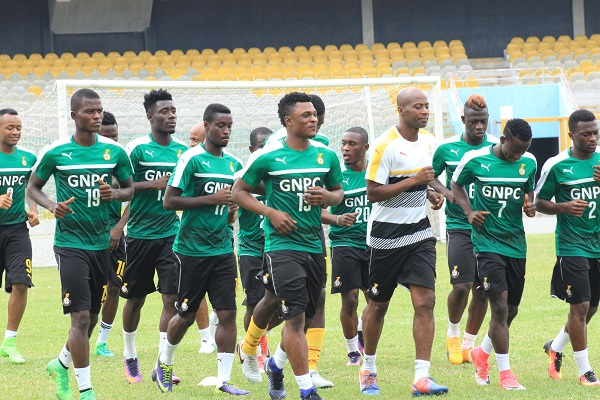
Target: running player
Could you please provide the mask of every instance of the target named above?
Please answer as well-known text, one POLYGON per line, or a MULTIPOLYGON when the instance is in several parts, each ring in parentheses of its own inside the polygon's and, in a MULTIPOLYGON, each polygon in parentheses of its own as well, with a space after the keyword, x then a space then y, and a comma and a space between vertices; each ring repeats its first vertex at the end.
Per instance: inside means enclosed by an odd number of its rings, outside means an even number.
MULTIPOLYGON (((326 388, 333 387, 333 382, 325 379, 320 375, 317 369, 324 338, 325 316, 325 301, 326 297, 325 288, 328 282, 325 275, 316 311, 306 334, 308 346, 308 354, 309 370, 312 382, 316 388, 326 388)), ((242 370, 247 379, 254 384, 262 381, 257 356, 259 343, 252 340, 245 340, 242 353, 239 353, 242 361, 242 370)), ((325 119, 325 106, 323 101, 317 94, 310 94, 311 102, 317 113, 317 134, 312 139, 328 147, 329 140, 326 136, 318 133, 325 119)), ((277 306, 276 297, 271 297, 273 303, 259 308, 257 319, 262 321, 266 320, 270 330, 279 324, 282 319, 271 319, 271 315, 262 314, 263 310, 269 309, 276 310, 277 306)), ((287 129, 284 126, 267 138, 264 147, 267 148, 276 143, 287 136, 287 129)), ((320 236, 323 257, 327 259, 327 253, 323 228, 321 229, 320 236)), ((251 319, 249 326, 253 328, 253 323, 251 319)))
POLYGON ((262 313, 263 321, 256 319, 259 304, 255 310, 243 348, 249 340, 256 347, 275 310, 271 306, 274 302, 280 309, 285 322, 282 332, 282 341, 276 352, 264 366, 269 380, 269 393, 272 399, 284 398, 283 368, 289 356, 302 398, 320 399, 311 379, 308 367, 308 350, 306 342, 305 331, 315 313, 325 274, 325 265, 319 233, 321 229, 320 214, 322 205, 337 205, 342 200, 341 173, 338 160, 334 152, 319 143, 308 141, 316 135, 317 125, 316 111, 309 96, 295 91, 286 95, 279 101, 278 110, 281 123, 286 127, 287 136, 259 152, 252 158, 241 179, 237 180, 233 190, 234 201, 247 210, 267 217, 269 222, 265 226, 265 254, 268 271, 266 277, 267 283, 264 300, 267 311, 262 313), (267 205, 260 203, 250 193, 262 180, 265 184, 267 205))
POLYGON ((478 385, 490 385, 488 357, 495 350, 500 377, 500 388, 507 390, 520 390, 525 389, 517 380, 511 369, 509 359, 509 326, 517 313, 525 282, 526 256, 526 242, 523 227, 522 212, 531 217, 535 216, 535 206, 533 202, 533 190, 536 168, 536 158, 527 151, 532 141, 532 131, 528 123, 521 119, 511 119, 506 123, 499 143, 469 152, 462 158, 453 175, 451 185, 454 196, 472 226, 472 239, 479 277, 484 295, 488 297, 491 311, 490 328, 480 347, 474 348, 470 354, 476 369, 475 378, 478 385), (464 187, 474 183, 474 196, 472 206, 464 187))
POLYGON ((330 211, 322 210, 321 221, 330 225, 329 235, 331 244, 331 259, 332 263, 331 286, 331 293, 340 293, 342 301, 340 313, 340 320, 348 352, 347 366, 360 366, 360 355, 357 330, 358 324, 357 310, 359 299, 359 291, 364 292, 367 302, 369 259, 369 254, 366 243, 366 236, 367 224, 371 209, 371 204, 367 198, 365 176, 367 164, 366 155, 369 148, 367 131, 360 127, 352 127, 345 132, 342 138, 342 149, 343 162, 341 166, 343 178, 344 200, 337 206, 331 207, 330 211))
POLYGON ((26 307, 28 289, 32 287, 32 248, 26 221, 32 227, 39 224, 36 204, 32 201, 27 201, 30 211, 25 210, 25 190, 33 166, 38 158, 30 151, 17 145, 21 137, 22 127, 21 119, 16 110, 12 109, 0 109, 0 252, 3 256, 0 261, 0 279, 3 270, 5 275, 5 291, 10 294, 8 304, 8 320, 3 342, 0 348, 0 356, 8 357, 11 363, 20 364, 26 362, 19 352, 15 344, 18 329, 26 307))
POLYGON ((139 383, 142 378, 135 343, 135 339, 143 305, 147 295, 158 290, 161 294, 163 306, 159 324, 159 351, 163 349, 166 339, 168 322, 176 313, 174 305, 177 298, 177 276, 172 246, 180 221, 175 211, 163 209, 163 198, 169 177, 181 154, 188 149, 184 142, 172 137, 176 126, 176 109, 170 93, 161 89, 151 91, 144 96, 144 105, 150 125, 150 133, 132 141, 126 147, 134 169, 134 187, 136 194, 129 206, 130 210, 127 222, 127 265, 125 269, 121 291, 121 296, 127 299, 123 307, 123 328, 125 376, 129 383, 139 383), (155 270, 158 276, 158 286, 154 282, 155 270))
POLYGON ((231 111, 222 104, 209 104, 204 113, 206 140, 183 155, 169 181, 164 200, 165 209, 183 211, 182 221, 173 246, 179 273, 179 286, 176 306, 177 314, 169 321, 166 345, 158 355, 157 385, 162 392, 172 391, 172 375, 175 351, 189 326, 193 324, 201 300, 207 292, 220 321, 215 336, 217 348, 219 391, 235 395, 245 395, 251 393, 230 384, 236 337, 236 311, 235 294, 237 278, 236 264, 228 226, 228 207, 232 204, 231 191, 235 173, 242 168, 241 161, 223 150, 229 142, 232 123, 231 111))
MULTIPOLYGON (((489 116, 486 102, 481 95, 473 94, 465 102, 462 121, 465 126, 465 132, 447 139, 437 148, 433 157, 433 166, 436 177, 446 171, 446 187, 439 188, 432 186, 447 197, 446 210, 446 248, 452 288, 448 296, 447 304, 449 321, 446 342, 447 356, 451 363, 458 364, 470 361, 469 354, 474 344, 487 310, 487 303, 485 298, 473 283, 477 281, 476 270, 476 263, 471 240, 471 227, 461 208, 455 204, 450 187, 453 172, 466 152, 499 142, 496 137, 486 134, 489 116), (469 294, 472 290, 472 295, 462 345, 460 341, 460 322, 468 301, 469 294)), ((471 202, 473 197, 473 185, 467 189, 471 202)))
MULTIPOLYGON (((241 208, 238 212, 239 229, 238 236, 238 261, 240 276, 244 292, 244 298, 243 305, 247 306, 244 316, 244 329, 247 331, 255 307, 264 296, 264 285, 262 281, 263 267, 263 249, 264 245, 263 224, 263 216, 241 208)), ((250 134, 250 144, 249 148, 250 154, 263 148, 264 142, 273 132, 267 127, 260 127, 253 130, 250 134)), ((266 335, 261 336, 260 348, 261 354, 258 354, 259 369, 264 369, 265 357, 269 356, 266 335)), ((264 195, 255 195, 258 201, 264 202, 264 195)))
MULTIPOLYGON (((107 348, 107 340, 115 318, 118 306, 119 298, 119 293, 122 283, 123 272, 126 264, 125 241, 123 234, 125 223, 121 218, 122 214, 122 203, 116 200, 111 200, 110 207, 110 239, 111 265, 108 269, 108 278, 106 290, 106 297, 102 309, 102 316, 100 324, 99 333, 95 347, 95 354, 99 356, 113 357, 115 355, 107 348)), ((98 134, 114 141, 118 143, 118 124, 113 114, 105 110, 103 113, 102 127, 98 134)), ((113 187, 118 188, 118 184, 113 177, 113 187)))
POLYGON ((370 247, 369 302, 363 315, 364 357, 359 376, 361 392, 367 395, 380 395, 377 376, 376 359, 377 345, 382 331, 384 319, 392 296, 398 283, 409 289, 414 310, 413 334, 416 354, 414 379, 411 389, 413 395, 441 394, 448 391, 447 387, 437 384, 429 376, 430 360, 434 331, 433 309, 435 302, 436 254, 435 241, 426 210, 426 200, 431 201, 433 209, 440 209, 445 198, 427 187, 435 178, 431 162, 431 151, 435 146, 434 136, 420 129, 426 126, 429 116, 429 102, 424 92, 415 87, 407 87, 398 92, 397 101, 400 122, 386 131, 377 139, 366 175, 367 198, 373 203, 373 209, 368 222, 367 243, 370 247))
POLYGON ((550 359, 548 370, 551 378, 556 380, 561 379, 562 352, 570 340, 572 345, 580 382, 587 386, 600 386, 600 382, 589 364, 587 344, 587 325, 597 310, 600 297, 600 226, 598 222, 600 214, 596 206, 600 200, 600 188, 594 178, 594 171, 600 164, 600 154, 596 152, 598 141, 598 126, 594 114, 588 110, 580 109, 571 114, 568 121, 569 135, 573 143, 572 147, 549 159, 543 166, 541 175, 536 187, 537 198, 535 203, 538 211, 548 214, 557 215, 556 235, 556 251, 557 259, 552 276, 551 295, 570 304, 567 322, 555 339, 547 342, 544 348, 550 359))
MULTIPOLYGON (((216 348, 213 335, 214 331, 211 329, 211 325, 209 319, 208 309, 205 298, 203 298, 200 304, 196 317, 196 321, 201 338, 201 345, 198 351, 199 353, 208 354, 212 353, 216 348)), ((189 147, 192 148, 204 142, 206 135, 204 124, 203 122, 194 125, 190 131, 190 142, 189 147)))
POLYGON ((103 113, 101 101, 97 93, 89 89, 80 89, 74 93, 71 99, 71 118, 75 121, 75 135, 56 141, 42 150, 28 185, 28 193, 33 200, 53 213, 57 219, 54 242, 54 249, 61 278, 63 313, 71 315, 71 325, 67 342, 57 358, 49 362, 47 368, 56 385, 56 395, 60 400, 73 399, 69 384, 68 369, 73 363, 81 400, 96 399, 91 384, 89 360, 89 338, 97 322, 101 304, 105 297, 110 261, 109 211, 111 200, 129 201, 133 195, 131 164, 124 149, 116 143, 97 134, 102 125, 103 113), (52 175, 56 183, 56 203, 41 190, 52 175), (112 182, 113 175, 117 179, 120 189, 114 189, 106 182, 112 182))

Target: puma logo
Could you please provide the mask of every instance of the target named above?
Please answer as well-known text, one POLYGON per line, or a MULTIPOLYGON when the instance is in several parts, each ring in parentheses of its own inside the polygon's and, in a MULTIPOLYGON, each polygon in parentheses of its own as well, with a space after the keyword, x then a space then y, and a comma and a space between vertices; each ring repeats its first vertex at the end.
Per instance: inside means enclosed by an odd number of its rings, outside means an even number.
POLYGON ((284 158, 275 158, 275 161, 281 162, 286 165, 287 165, 285 159, 287 157, 282 157, 284 158))
POLYGON ((209 168, 211 168, 210 165, 209 161, 202 161, 201 164, 204 165, 205 165, 209 168))
POLYGON ((147 150, 145 150, 145 153, 151 155, 149 156, 153 157, 153 150, 152 152, 147 150))
POLYGON ((481 163, 481 167, 486 169, 489 173, 490 172, 489 167, 490 169, 491 164, 486 165, 482 164, 481 163))
POLYGON ((571 174, 573 174, 573 170, 572 172, 573 167, 572 167, 568 169, 563 169, 563 172, 567 173, 565 172, 567 172, 571 174))
POLYGON ((348 179, 341 181, 347 185, 349 185, 349 179, 348 179))
POLYGON ((456 154, 457 157, 459 154, 459 150, 457 149, 452 149, 449 151, 456 154))
POLYGON ((72 152, 68 153, 64 153, 63 151, 62 156, 67 157, 71 160, 72 160, 72 156, 71 158, 72 152))

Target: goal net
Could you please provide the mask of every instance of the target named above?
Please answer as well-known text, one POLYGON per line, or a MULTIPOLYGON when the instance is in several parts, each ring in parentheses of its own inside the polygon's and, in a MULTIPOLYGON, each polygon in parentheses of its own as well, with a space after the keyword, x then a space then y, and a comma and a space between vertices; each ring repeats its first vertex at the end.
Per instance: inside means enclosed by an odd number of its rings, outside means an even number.
MULTIPOLYGON (((79 88, 91 88, 100 94, 104 110, 114 113, 119 127, 119 142, 124 145, 131 140, 149 132, 149 125, 143 106, 143 95, 153 89, 163 88, 171 92, 177 111, 177 126, 175 136, 187 143, 191 127, 201 121, 205 107, 211 103, 221 103, 232 109, 233 123, 232 134, 227 150, 244 161, 248 159, 249 133, 257 127, 264 126, 276 132, 281 126, 277 113, 277 103, 284 94, 294 91, 318 94, 326 105, 325 122, 319 131, 329 138, 330 147, 341 156, 341 137, 348 128, 359 125, 369 132, 371 142, 398 121, 396 98, 399 88, 410 86, 417 86, 427 93, 430 103, 430 117, 428 125, 425 129, 435 135, 438 141, 443 140, 442 95, 439 77, 422 76, 358 79, 261 81, 240 82, 212 81, 60 80, 56 84, 54 92, 44 95, 25 110, 18 110, 23 117, 23 133, 21 144, 36 152, 60 137, 64 137, 74 132, 74 124, 70 117, 70 97, 79 88)), ((43 227, 31 230, 34 246, 34 265, 46 265, 53 260, 51 243, 54 226, 53 216, 47 212, 42 212, 43 227), (38 236, 49 238, 37 240, 38 236)), ((431 212, 430 217, 436 237, 443 238, 443 212, 431 212)), ((45 188, 53 197, 54 183, 49 181, 45 188)))

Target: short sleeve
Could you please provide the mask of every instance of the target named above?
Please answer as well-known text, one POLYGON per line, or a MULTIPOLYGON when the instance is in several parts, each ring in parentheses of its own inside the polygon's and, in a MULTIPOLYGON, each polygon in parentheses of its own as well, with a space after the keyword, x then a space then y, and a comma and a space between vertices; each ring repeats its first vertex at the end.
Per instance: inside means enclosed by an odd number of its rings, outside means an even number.
POLYGON ((436 177, 442 174, 445 168, 445 164, 443 146, 438 146, 433 156, 432 165, 436 177))
POLYGON ((242 170, 241 175, 242 180, 248 185, 254 188, 258 186, 260 182, 264 179, 265 174, 267 173, 266 162, 266 156, 262 155, 259 155, 255 158, 251 158, 251 159, 245 169, 242 170))
POLYGON ((126 152, 123 148, 119 147, 118 150, 118 159, 117 164, 115 168, 114 175, 119 182, 123 182, 132 176, 133 172, 132 165, 129 157, 126 152))
POLYGON ((379 146, 374 149, 367 171, 367 179, 375 182, 381 184, 386 184, 388 181, 390 170, 390 164, 391 162, 387 146, 379 146))
POLYGON ((170 177, 168 182, 168 186, 170 186, 181 189, 183 191, 185 191, 191 179, 193 173, 192 169, 193 165, 192 160, 186 157, 182 157, 177 163, 173 172, 170 177))
POLYGON ((41 152, 36 164, 34 165, 33 169, 35 173, 42 181, 46 182, 51 177, 54 172, 56 164, 54 158, 49 150, 49 146, 46 146, 41 152))
POLYGON ((473 163, 471 162, 471 158, 467 158, 464 155, 454 172, 452 179, 453 181, 462 186, 468 185, 474 182, 474 175, 473 171, 471 167, 473 163))
POLYGON ((333 187, 338 185, 341 183, 343 178, 339 161, 334 154, 331 159, 329 172, 326 174, 324 183, 326 187, 333 187))

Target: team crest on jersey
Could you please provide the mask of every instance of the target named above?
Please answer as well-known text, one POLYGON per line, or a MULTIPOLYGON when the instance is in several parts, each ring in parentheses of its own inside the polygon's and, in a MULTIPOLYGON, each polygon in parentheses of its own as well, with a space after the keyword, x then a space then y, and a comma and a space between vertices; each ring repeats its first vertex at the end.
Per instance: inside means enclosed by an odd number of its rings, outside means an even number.
POLYGON ((377 295, 379 294, 378 285, 376 282, 375 285, 374 283, 371 289, 371 293, 376 296, 377 295))
POLYGON ((451 273, 452 278, 458 278, 459 274, 459 271, 457 270, 458 266, 455 265, 453 268, 452 272, 451 273))
POLYGON ((573 296, 573 294, 571 290, 571 285, 567 285, 566 292, 566 293, 569 298, 573 296))
POLYGON ((268 284, 269 280, 269 275, 268 273, 264 273, 262 278, 263 282, 265 285, 268 284))
POLYGON ((483 284, 483 289, 487 291, 490 287, 490 283, 488 282, 487 281, 487 277, 484 277, 483 284))
POLYGON ((334 282, 333 281, 333 286, 336 287, 336 288, 341 286, 342 284, 342 282, 340 280, 340 276, 337 276, 334 282))
POLYGON ((111 158, 110 153, 109 155, 110 150, 108 149, 106 149, 104 153, 103 158, 104 160, 109 161, 111 158))
POLYGON ((69 297, 69 293, 67 292, 66 294, 65 292, 62 303, 64 307, 69 307, 71 304, 71 299, 69 297))
POLYGON ((188 306, 188 299, 186 298, 185 297, 181 305, 181 310, 185 312, 186 311, 187 311, 189 307, 188 306))
POLYGON ((121 292, 125 294, 129 293, 128 292, 127 283, 123 283, 122 287, 121 288, 121 292))
POLYGON ((289 313, 289 309, 288 306, 285 305, 285 301, 283 299, 281 302, 281 307, 282 313, 286 314, 289 313))
POLYGON ((324 162, 323 156, 322 158, 323 153, 319 153, 316 161, 317 161, 318 164, 323 165, 325 161, 324 162))
POLYGON ((235 173, 235 168, 234 170, 233 162, 230 162, 230 168, 231 172, 235 173))
POLYGON ((178 150, 176 157, 177 155, 177 158, 181 158, 180 157, 182 153, 182 150, 180 150, 182 149, 178 150))
POLYGON ((27 162, 25 156, 23 156, 22 159, 22 165, 25 166, 27 165, 27 162))
POLYGON ((525 168, 525 164, 521 164, 521 166, 518 171, 518 172, 521 176, 525 175, 526 172, 524 166, 525 168))

